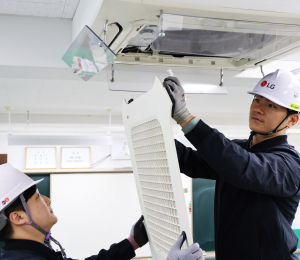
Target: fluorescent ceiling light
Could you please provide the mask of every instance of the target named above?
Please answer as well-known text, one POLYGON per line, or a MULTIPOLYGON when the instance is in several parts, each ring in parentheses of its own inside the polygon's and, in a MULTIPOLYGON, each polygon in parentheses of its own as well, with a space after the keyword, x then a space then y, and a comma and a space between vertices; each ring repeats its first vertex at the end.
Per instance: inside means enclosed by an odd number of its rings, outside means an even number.
POLYGON ((226 94, 224 95, 228 94, 227 89, 223 86, 208 84, 183 84, 183 88, 184 88, 186 94, 226 94))
MULTIPOLYGON (((263 66, 263 70, 265 75, 266 75, 277 70, 278 69, 284 69, 293 72, 295 75, 297 70, 298 72, 300 67, 300 62, 294 61, 274 61, 263 66)), ((240 78, 263 78, 260 67, 257 67, 259 68, 246 70, 236 75, 235 77, 240 78)))
POLYGON ((45 145, 54 145, 52 146, 61 145, 79 145, 102 146, 109 146, 113 144, 112 137, 110 136, 61 136, 51 135, 53 136, 45 135, 8 135, 8 146, 15 146, 22 145, 20 146, 32 145, 36 145, 40 146, 45 145))

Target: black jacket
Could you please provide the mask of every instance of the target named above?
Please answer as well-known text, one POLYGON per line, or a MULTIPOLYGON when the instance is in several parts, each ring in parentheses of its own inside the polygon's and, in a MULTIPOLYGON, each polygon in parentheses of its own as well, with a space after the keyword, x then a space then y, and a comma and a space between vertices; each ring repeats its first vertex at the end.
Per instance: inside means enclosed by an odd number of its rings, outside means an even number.
POLYGON ((193 144, 197 151, 191 149, 176 141, 177 153, 181 172, 193 178, 202 178, 216 180, 215 197, 215 248, 217 260, 293 260, 298 259, 293 253, 297 248, 298 239, 291 227, 298 206, 300 195, 299 189, 300 179, 300 156, 293 146, 288 144, 286 135, 273 138, 257 144, 250 148, 249 144, 253 136, 246 140, 230 140, 216 130, 211 128, 201 121, 185 136, 193 144))
MULTIPOLYGON (((47 247, 41 243, 29 240, 9 240, 5 242, 5 245, 2 249, 0 256, 0 260, 62 260, 63 258, 60 252, 56 252, 47 247)), ((98 255, 92 256, 85 259, 86 260, 128 260, 136 256, 132 246, 129 241, 126 239, 118 243, 111 246, 109 250, 101 250, 98 255)), ((72 260, 72 258, 66 258, 66 260, 72 260)))

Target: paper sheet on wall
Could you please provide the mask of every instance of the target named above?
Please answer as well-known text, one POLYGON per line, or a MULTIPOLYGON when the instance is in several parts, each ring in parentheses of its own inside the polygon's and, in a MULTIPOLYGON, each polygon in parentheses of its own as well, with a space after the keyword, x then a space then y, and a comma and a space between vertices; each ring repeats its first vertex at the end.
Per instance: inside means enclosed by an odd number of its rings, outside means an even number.
POLYGON ((171 115, 172 103, 167 93, 158 77, 156 76, 154 86, 150 91, 129 104, 124 101, 123 106, 123 122, 125 127, 133 168, 141 209, 144 216, 152 255, 155 260, 165 260, 170 248, 179 237, 182 231, 186 231, 187 240, 184 244, 183 249, 193 243, 184 196, 177 156, 173 134, 171 126, 171 115))

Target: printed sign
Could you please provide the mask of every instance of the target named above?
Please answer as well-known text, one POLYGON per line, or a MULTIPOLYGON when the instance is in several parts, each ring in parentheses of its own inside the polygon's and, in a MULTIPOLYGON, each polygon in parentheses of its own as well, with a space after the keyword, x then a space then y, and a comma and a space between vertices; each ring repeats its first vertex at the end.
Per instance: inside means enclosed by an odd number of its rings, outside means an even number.
POLYGON ((54 147, 47 148, 39 147, 26 147, 26 155, 25 164, 26 169, 56 169, 56 148, 54 147))
POLYGON ((62 147, 61 150, 61 168, 70 169, 75 168, 79 169, 80 168, 90 168, 91 166, 91 156, 90 147, 79 147, 81 148, 75 147, 71 147, 73 148, 67 147, 62 147))

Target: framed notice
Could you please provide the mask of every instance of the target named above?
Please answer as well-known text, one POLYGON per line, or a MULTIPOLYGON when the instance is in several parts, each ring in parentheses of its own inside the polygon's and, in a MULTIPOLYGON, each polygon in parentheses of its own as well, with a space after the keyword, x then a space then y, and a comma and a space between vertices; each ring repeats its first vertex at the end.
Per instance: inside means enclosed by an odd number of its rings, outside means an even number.
POLYGON ((91 166, 91 152, 90 147, 62 147, 61 150, 61 168, 64 169, 73 169, 90 168, 91 166))
POLYGON ((25 166, 26 169, 55 169, 57 168, 56 163, 57 163, 56 158, 56 147, 26 147, 25 166))

